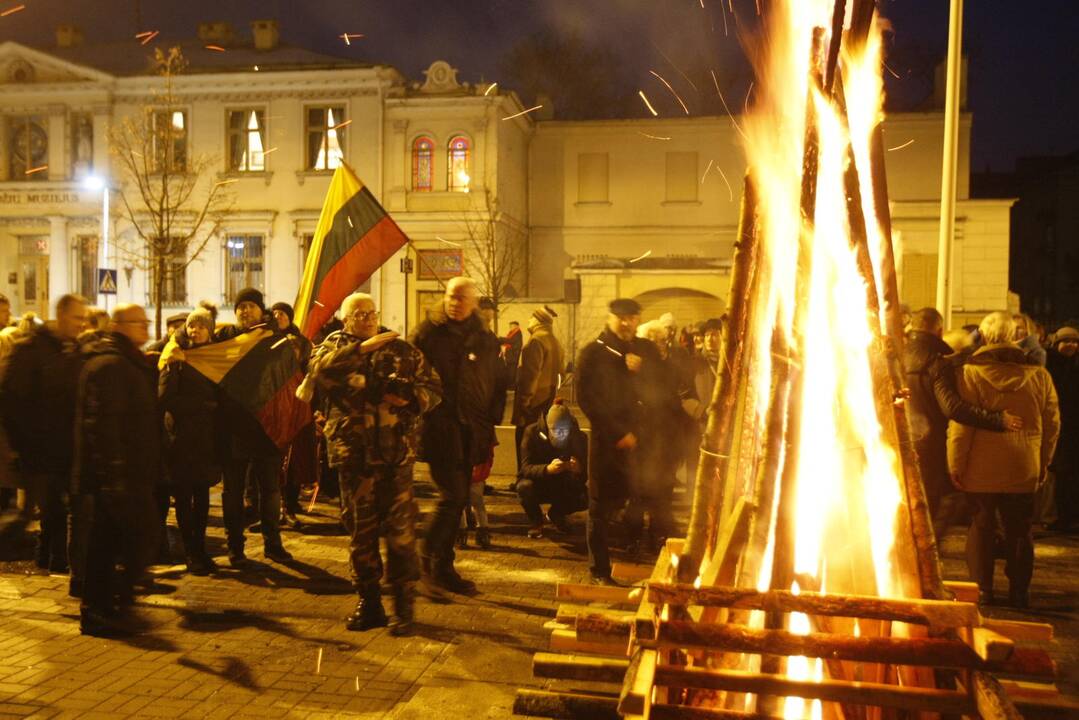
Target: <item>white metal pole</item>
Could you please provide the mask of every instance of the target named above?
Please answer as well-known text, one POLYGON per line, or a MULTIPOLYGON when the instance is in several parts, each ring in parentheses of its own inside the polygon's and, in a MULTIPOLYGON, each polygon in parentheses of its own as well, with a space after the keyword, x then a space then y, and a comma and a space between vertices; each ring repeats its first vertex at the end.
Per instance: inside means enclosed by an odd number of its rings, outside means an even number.
MULTIPOLYGON (((110 192, 107 183, 103 185, 102 214, 103 257, 106 268, 110 268, 109 255, 109 196, 110 192)), ((105 309, 109 310, 109 296, 105 294, 105 309)))
POLYGON ((936 306, 943 316, 945 329, 951 328, 952 298, 951 294, 952 272, 952 255, 954 239, 957 181, 958 139, 960 104, 962 24, 963 0, 951 0, 949 27, 949 41, 945 105, 940 215, 936 295, 936 306))

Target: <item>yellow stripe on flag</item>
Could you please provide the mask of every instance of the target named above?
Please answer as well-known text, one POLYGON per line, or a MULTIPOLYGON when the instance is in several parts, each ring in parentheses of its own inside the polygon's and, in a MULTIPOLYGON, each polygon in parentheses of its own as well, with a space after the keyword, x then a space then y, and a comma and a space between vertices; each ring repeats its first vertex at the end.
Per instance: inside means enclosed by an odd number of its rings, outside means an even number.
POLYGON ((226 374, 252 349, 262 340, 273 334, 270 330, 261 328, 245 333, 229 340, 203 346, 185 351, 186 362, 203 375, 215 383, 220 383, 226 374))

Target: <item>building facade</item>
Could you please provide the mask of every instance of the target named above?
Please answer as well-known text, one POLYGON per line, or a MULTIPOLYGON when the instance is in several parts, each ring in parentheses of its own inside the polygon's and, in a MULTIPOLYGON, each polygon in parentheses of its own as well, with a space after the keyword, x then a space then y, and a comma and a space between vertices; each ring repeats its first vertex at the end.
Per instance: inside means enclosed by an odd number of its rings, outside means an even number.
MULTIPOLYGON (((560 331, 572 349, 601 325, 607 300, 617 295, 637 297, 649 317, 669 310, 683 324, 723 313, 745 163, 733 119, 712 117, 608 121, 561 122, 525 111, 516 96, 493 85, 461 83, 449 63, 434 62, 422 82, 409 80, 389 66, 365 65, 280 44, 274 21, 255 21, 250 38, 238 42, 228 25, 204 24, 197 41, 181 44, 190 67, 173 80, 173 106, 151 122, 171 123, 174 155, 209 163, 196 192, 224 183, 231 208, 195 260, 164 270, 166 311, 188 309, 205 298, 219 304, 228 319, 235 291, 249 285, 261 288, 269 301, 293 301, 333 168, 348 162, 413 241, 364 285, 381 304, 384 324, 402 331, 415 324, 452 274, 481 275, 509 258, 513 265, 498 283, 503 319, 525 318, 537 299, 557 303, 570 318, 560 331), (486 258, 482 251, 490 237, 513 251, 486 258)), ((116 46, 83 45, 76 29, 68 27, 57 32, 57 48, 41 49, 8 42, 0 46, 0 291, 12 299, 15 311, 49 316, 51 304, 64 292, 81 292, 103 307, 115 302, 151 303, 150 276, 122 207, 121 191, 132 192, 109 149, 109 129, 142 113, 160 97, 163 80, 147 71, 147 50, 134 41, 116 46), (100 269, 116 270, 116 295, 97 292, 100 269)), ((942 129, 941 113, 890 116, 886 124, 887 168, 904 300, 914 308, 933 303, 942 129)), ((961 124, 959 205, 955 255, 955 315, 963 319, 1008 305, 1008 200, 969 200, 968 168, 970 115, 961 124)))

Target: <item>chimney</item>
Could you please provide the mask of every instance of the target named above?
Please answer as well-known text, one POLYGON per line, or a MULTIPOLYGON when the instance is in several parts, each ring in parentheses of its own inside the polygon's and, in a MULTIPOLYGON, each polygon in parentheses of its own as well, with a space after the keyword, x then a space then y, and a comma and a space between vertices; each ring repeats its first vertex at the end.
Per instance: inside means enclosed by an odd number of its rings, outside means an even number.
POLYGON ((234 35, 232 27, 229 23, 222 21, 217 21, 213 22, 202 22, 198 24, 198 39, 205 44, 215 44, 223 46, 231 44, 234 39, 234 35))
POLYGON ((277 20, 269 19, 255 20, 251 22, 251 26, 255 50, 266 51, 275 49, 278 45, 279 41, 279 26, 277 20))
POLYGON ((56 43, 58 48, 70 48, 82 46, 83 41, 83 35, 80 29, 71 24, 62 24, 56 27, 56 43))

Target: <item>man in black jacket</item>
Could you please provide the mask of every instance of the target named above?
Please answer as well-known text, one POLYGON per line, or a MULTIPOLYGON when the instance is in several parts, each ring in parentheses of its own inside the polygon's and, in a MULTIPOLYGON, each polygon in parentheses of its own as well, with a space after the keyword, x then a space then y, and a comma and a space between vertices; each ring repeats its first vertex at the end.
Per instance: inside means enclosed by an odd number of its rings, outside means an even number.
POLYGON ((956 371, 959 360, 952 356, 952 350, 943 340, 943 318, 935 308, 923 308, 911 316, 911 329, 907 336, 904 351, 904 364, 910 395, 908 415, 923 481, 937 537, 941 538, 962 508, 950 499, 962 501, 963 495, 952 488, 947 467, 947 429, 949 420, 978 428, 997 431, 1016 430, 1022 427, 1022 419, 1007 412, 994 412, 971 404, 961 398, 956 389, 956 371))
POLYGON ((588 441, 572 414, 558 399, 540 420, 525 428, 520 449, 521 462, 516 490, 531 525, 527 536, 534 538, 542 537, 544 518, 540 503, 551 503, 547 516, 559 531, 568 533, 567 515, 583 510, 587 507, 588 441))
POLYGON ((77 336, 86 328, 87 300, 77 295, 63 295, 56 304, 56 321, 39 328, 28 337, 18 342, 12 350, 0 388, 3 421, 13 450, 17 453, 19 471, 32 502, 40 507, 41 525, 36 564, 56 572, 67 572, 67 517, 64 500, 70 481, 75 398, 81 360, 77 345, 77 336))
POLYGON ((84 634, 107 636, 123 633, 110 619, 116 610, 113 596, 116 558, 120 556, 124 569, 119 590, 121 597, 128 598, 158 540, 153 501, 154 484, 160 471, 160 418, 157 408, 157 369, 138 348, 147 341, 149 321, 142 307, 120 304, 113 312, 109 332, 84 350, 85 364, 80 377, 76 413, 75 455, 73 463, 72 492, 92 496, 93 516, 86 552, 86 569, 81 610, 81 629, 84 634))
POLYGON ((623 507, 636 480, 634 474, 639 471, 643 443, 654 442, 643 431, 647 418, 643 417, 642 401, 649 393, 648 378, 662 363, 654 343, 635 336, 640 321, 641 307, 635 300, 621 298, 611 302, 606 328, 581 351, 577 365, 580 406, 591 422, 589 494, 587 539, 592 580, 598 584, 617 584, 611 579, 608 543, 608 523, 612 515, 623 507))
POLYGON ((1079 521, 1079 330, 1066 324, 1056 332, 1048 356, 1047 367, 1053 379, 1058 398, 1061 422, 1061 431, 1052 465, 1055 476, 1055 497, 1057 517, 1050 529, 1057 531, 1072 532, 1079 521))
POLYGON ((470 278, 456 277, 448 282, 443 300, 415 330, 410 340, 424 355, 442 379, 443 400, 427 417, 422 431, 421 456, 429 464, 432 477, 440 492, 440 498, 428 527, 423 552, 423 586, 429 594, 444 596, 440 591, 471 593, 475 591, 475 584, 461 577, 454 568, 454 541, 460 516, 468 500, 472 468, 488 461, 495 443, 495 426, 501 419, 504 410, 507 382, 497 337, 485 327, 477 312, 480 297, 475 284, 470 278))

